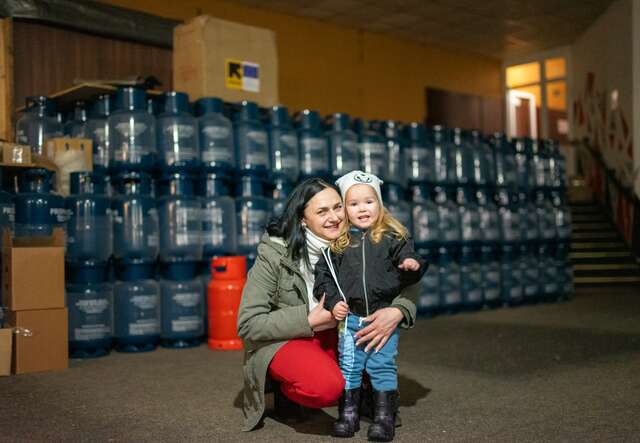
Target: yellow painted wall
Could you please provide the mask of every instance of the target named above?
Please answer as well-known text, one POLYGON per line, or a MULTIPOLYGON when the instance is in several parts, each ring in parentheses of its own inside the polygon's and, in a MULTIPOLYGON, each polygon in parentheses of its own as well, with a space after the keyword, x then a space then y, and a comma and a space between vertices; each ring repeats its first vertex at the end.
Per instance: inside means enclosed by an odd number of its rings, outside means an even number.
POLYGON ((280 100, 293 111, 305 108, 315 109, 324 114, 332 112, 344 112, 370 119, 396 119, 406 121, 422 120, 426 115, 425 90, 427 86, 459 92, 497 97, 501 95, 501 64, 498 59, 432 46, 425 46, 387 36, 329 24, 325 22, 259 10, 220 0, 182 0, 178 2, 166 0, 101 0, 106 3, 178 20, 185 20, 200 14, 208 14, 216 17, 271 29, 276 32, 279 67, 280 100))

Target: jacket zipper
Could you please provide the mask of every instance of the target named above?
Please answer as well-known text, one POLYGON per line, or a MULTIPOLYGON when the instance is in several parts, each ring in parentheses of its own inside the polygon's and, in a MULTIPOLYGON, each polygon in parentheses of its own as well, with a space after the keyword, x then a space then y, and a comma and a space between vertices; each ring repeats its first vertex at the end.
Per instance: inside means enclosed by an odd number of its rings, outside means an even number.
POLYGON ((364 294, 366 311, 367 317, 369 316, 369 308, 367 292, 366 285, 366 272, 365 249, 365 243, 366 233, 363 233, 362 238, 362 277, 364 294))

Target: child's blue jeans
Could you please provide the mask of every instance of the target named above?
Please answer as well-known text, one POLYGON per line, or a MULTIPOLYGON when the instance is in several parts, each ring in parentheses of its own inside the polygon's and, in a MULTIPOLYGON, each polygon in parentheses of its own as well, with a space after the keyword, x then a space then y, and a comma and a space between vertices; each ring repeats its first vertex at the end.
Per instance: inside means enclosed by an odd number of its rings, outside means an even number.
POLYGON ((375 352, 375 348, 365 353, 366 343, 356 347, 354 334, 368 325, 363 318, 349 313, 346 322, 341 322, 339 330, 339 365, 346 381, 345 389, 353 389, 361 387, 362 373, 365 369, 369 375, 373 388, 377 391, 397 390, 397 368, 396 363, 399 335, 398 328, 393 332, 387 342, 379 352, 375 352))

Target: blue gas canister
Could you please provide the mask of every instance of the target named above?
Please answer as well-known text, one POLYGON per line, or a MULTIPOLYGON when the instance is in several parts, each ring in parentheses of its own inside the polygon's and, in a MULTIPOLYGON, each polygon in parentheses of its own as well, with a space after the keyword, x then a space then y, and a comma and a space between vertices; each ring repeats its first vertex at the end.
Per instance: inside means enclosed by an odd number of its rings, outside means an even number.
POLYGON ((461 232, 461 240, 463 244, 471 246, 479 246, 483 238, 483 233, 481 229, 481 215, 480 210, 475 198, 475 195, 472 188, 468 187, 460 187, 456 188, 456 199, 460 222, 461 232))
POLYGON ((90 108, 89 117, 85 125, 85 136, 92 140, 93 152, 93 171, 96 172, 106 174, 109 168, 110 148, 110 143, 108 118, 112 111, 114 103, 112 95, 104 94, 99 96, 90 108))
POLYGON ((204 305, 203 291, 200 280, 195 275, 195 265, 187 263, 171 263, 165 267, 160 285, 161 295, 161 346, 171 348, 186 348, 200 345, 204 330, 204 305))
POLYGON ((546 301, 556 300, 560 295, 560 291, 561 289, 559 271, 556 261, 556 256, 557 248, 553 243, 540 243, 538 247, 539 271, 541 281, 543 282, 541 286, 541 298, 546 301))
POLYGON ((55 227, 66 228, 67 214, 63 197, 53 192, 53 186, 54 172, 41 168, 35 168, 26 170, 20 173, 18 183, 18 192, 15 197, 15 237, 50 236, 55 227))
POLYGON ((237 250, 238 255, 242 255, 247 256, 247 260, 248 266, 252 266, 257 254, 257 247, 264 232, 268 219, 272 205, 269 199, 265 198, 263 178, 252 174, 246 174, 241 177, 237 187, 236 208, 237 250))
POLYGON ((565 191, 560 188, 553 188, 550 193, 550 197, 553 207, 556 235, 555 236, 559 242, 569 242, 571 238, 571 212, 567 202, 565 191))
POLYGON ((562 189, 566 188, 567 173, 566 170, 566 160, 563 154, 561 153, 559 143, 557 140, 548 140, 548 148, 550 151, 550 159, 551 157, 550 168, 551 180, 550 187, 557 189, 562 189))
POLYGON ((500 263, 498 257, 497 249, 495 245, 483 244, 480 250, 480 258, 482 297, 485 305, 490 308, 496 307, 502 304, 501 298, 500 263))
POLYGON ((424 184, 411 185, 412 207, 413 236, 416 250, 423 256, 428 255, 430 251, 435 251, 442 239, 439 219, 438 208, 433 201, 429 186, 424 184))
POLYGON ((330 170, 332 179, 334 180, 351 171, 359 169, 360 165, 360 155, 357 136, 350 128, 351 123, 349 115, 344 113, 334 113, 326 118, 326 124, 329 126, 326 135, 329 144, 330 160, 330 170))
POLYGON ((278 217, 283 213, 287 199, 293 190, 294 187, 293 184, 284 178, 276 178, 272 184, 273 188, 271 192, 272 200, 272 204, 271 215, 278 217))
POLYGON ((431 317, 437 315, 440 311, 439 277, 440 271, 438 260, 438 254, 436 249, 430 251, 424 258, 429 265, 421 280, 421 291, 417 306, 418 314, 421 316, 431 317))
POLYGON ((474 153, 474 165, 479 163, 479 169, 474 168, 476 176, 476 183, 480 186, 494 186, 496 181, 495 174, 495 158, 493 149, 490 144, 486 143, 481 132, 478 130, 472 130, 470 134, 471 142, 474 152, 480 155, 477 158, 474 153))
POLYGON ((540 238, 538 216, 535 204, 531 198, 532 194, 528 194, 525 192, 518 192, 519 197, 518 208, 521 235, 520 236, 522 242, 526 242, 528 244, 536 243, 540 238))
POLYGON ((527 192, 535 182, 533 173, 532 172, 532 153, 530 147, 531 143, 529 138, 522 137, 512 139, 512 141, 515 151, 516 181, 517 186, 521 192, 527 192))
POLYGON ((143 173, 129 172, 116 176, 115 183, 117 192, 112 201, 112 206, 114 221, 114 241, 113 254, 116 259, 125 263, 134 263, 141 262, 150 263, 155 262, 158 254, 159 245, 158 226, 158 214, 155 201, 151 195, 151 180, 149 176, 143 173))
POLYGON ((496 186, 507 188, 511 190, 517 187, 518 180, 515 154, 515 150, 504 134, 500 133, 495 133, 490 140, 494 151, 494 156, 496 176, 496 186))
POLYGON ((451 170, 449 175, 453 176, 456 184, 463 186, 475 184, 474 163, 473 148, 469 140, 469 133, 459 128, 453 128, 451 131, 452 142, 450 146, 451 148, 451 159, 450 166, 451 170))
POLYGON ((500 226, 497 207, 494 202, 492 192, 485 188, 478 188, 476 191, 476 199, 478 207, 479 218, 481 237, 483 244, 494 246, 500 242, 501 237, 500 230, 500 226))
POLYGON ((195 196, 195 182, 194 177, 183 173, 173 173, 163 176, 160 180, 160 197, 157 202, 159 221, 160 245, 159 253, 161 261, 165 262, 188 261, 196 262, 202 259, 203 248, 201 234, 202 230, 201 203, 199 198, 195 196))
POLYGON ((500 225, 501 241, 504 244, 508 244, 512 245, 519 242, 521 238, 521 229, 519 216, 517 195, 515 191, 511 191, 506 188, 499 188, 496 192, 496 198, 498 209, 499 221, 500 225))
POLYGON ((460 259, 459 263, 460 269, 462 305, 465 310, 471 311, 481 309, 484 303, 483 297, 482 276, 482 270, 477 251, 469 245, 462 245, 460 253, 460 259))
POLYGON ((426 131, 424 127, 421 123, 413 122, 405 127, 405 137, 408 143, 405 149, 406 169, 405 169, 409 184, 415 184, 428 183, 432 184, 437 182, 434 151, 428 143, 426 131))
POLYGON ((269 121, 268 125, 270 156, 271 160, 271 175, 272 179, 283 179, 293 183, 297 182, 300 173, 299 160, 299 152, 298 137, 296 131, 293 129, 287 108, 283 106, 273 106, 269 112, 269 121))
POLYGON ((369 128, 361 132, 359 136, 359 147, 361 163, 361 167, 363 171, 378 176, 381 180, 386 181, 388 174, 388 164, 387 166, 388 156, 386 150, 386 142, 382 135, 374 130, 371 125, 376 122, 370 122, 369 128))
POLYGON ((66 296, 66 304, 69 314, 68 328, 69 338, 69 352, 71 358, 91 358, 103 356, 109 354, 112 345, 113 333, 113 288, 111 284, 105 281, 106 275, 106 265, 89 268, 76 269, 67 273, 66 296))
POLYGON ((66 260, 77 265, 84 264, 101 264, 106 265, 112 254, 113 246, 113 226, 111 212, 111 200, 106 194, 106 185, 105 176, 99 173, 81 172, 72 172, 70 176, 70 195, 66 200, 66 207, 68 211, 66 260))
POLYGON ((406 228, 409 233, 413 233, 412 210, 411 204, 405 200, 403 190, 399 185, 392 183, 383 183, 382 192, 384 207, 406 228))
POLYGON ((541 279, 539 272, 538 264, 537 247, 535 243, 528 244, 520 244, 520 255, 519 260, 521 268, 523 283, 523 295, 525 303, 533 303, 537 301, 540 293, 541 279))
POLYGON ((205 97, 195 101, 195 111, 198 123, 198 138, 201 164, 206 171, 217 172, 222 172, 227 174, 231 174, 235 167, 235 158, 233 134, 233 127, 231 121, 223 115, 223 102, 220 98, 210 97, 205 97))
POLYGON ((485 187, 491 184, 489 169, 485 155, 479 141, 481 135, 478 130, 472 130, 465 133, 465 137, 468 151, 468 166, 470 175, 469 182, 480 187, 485 187))
POLYGON ((116 94, 115 110, 108 116, 109 132, 109 143, 111 150, 110 164, 114 171, 115 175, 129 171, 137 171, 152 172, 157 158, 155 117, 146 111, 146 94, 144 90, 131 87, 119 88, 116 94))
MULTIPOLYGON (((229 178, 222 174, 210 172, 203 177, 202 188, 202 232, 203 254, 204 260, 209 260, 213 257, 229 255, 235 255, 237 237, 235 199, 229 195, 228 182, 229 178)), ((208 274, 210 266, 207 262, 205 269, 208 274)))
POLYGON ((260 120, 259 111, 258 107, 255 102, 243 101, 235 115, 234 120, 234 128, 236 147, 236 164, 241 173, 249 172, 255 174, 266 175, 269 168, 269 157, 268 136, 266 131, 260 120))
POLYGON ((440 304, 441 310, 447 313, 456 313, 462 309, 461 277, 459 259, 456 248, 451 246, 441 246, 438 251, 439 290, 440 298, 440 304))
POLYGON ((502 303, 512 306, 521 304, 524 298, 523 289, 523 280, 522 269, 519 262, 519 252, 516 248, 519 246, 512 244, 504 244, 501 246, 500 269, 501 297, 502 303))
POLYGON ((32 153, 39 155, 46 155, 45 149, 47 140, 51 138, 63 136, 63 128, 61 123, 56 119, 56 107, 54 102, 44 96, 26 97, 26 110, 16 123, 16 141, 21 144, 30 146, 32 153))
POLYGON ((124 266, 120 266, 118 270, 118 280, 114 285, 114 336, 116 349, 121 352, 142 352, 151 351, 156 348, 160 335, 161 327, 160 308, 161 310, 160 289, 159 285, 154 279, 154 264, 130 264, 124 266))
POLYGON ((312 110, 304 109, 297 117, 300 152, 300 169, 302 178, 319 177, 327 178, 329 175, 329 156, 327 140, 322 131, 320 118, 318 112, 312 110))
POLYGON ((435 189, 435 203, 437 208, 439 227, 440 243, 445 246, 451 247, 455 247, 460 245, 462 238, 460 215, 458 208, 450 194, 447 188, 438 185, 435 189))
POLYGON ((200 163, 199 142, 198 137, 199 133, 197 119, 191 114, 187 94, 180 92, 173 91, 163 94, 163 110, 156 118, 156 123, 159 163, 161 170, 165 172, 181 172, 194 173, 198 170, 200 163))
MULTIPOLYGON (((551 195, 550 193, 539 188, 535 193, 535 201, 539 231, 539 240, 545 242, 553 242, 557 239, 556 211, 552 202, 551 195)), ((561 222, 561 226, 566 226, 566 217, 558 221, 561 222)))
POLYGON ((433 147, 434 167, 434 183, 439 186, 449 186, 454 185, 456 181, 456 177, 454 173, 455 169, 453 165, 453 157, 454 150, 451 143, 449 131, 443 125, 434 125, 431 129, 430 139, 433 147))
POLYGON ((386 143, 386 153, 387 177, 386 182, 396 184, 402 187, 407 187, 406 165, 404 145, 400 123, 392 120, 387 120, 382 123, 381 130, 386 143))

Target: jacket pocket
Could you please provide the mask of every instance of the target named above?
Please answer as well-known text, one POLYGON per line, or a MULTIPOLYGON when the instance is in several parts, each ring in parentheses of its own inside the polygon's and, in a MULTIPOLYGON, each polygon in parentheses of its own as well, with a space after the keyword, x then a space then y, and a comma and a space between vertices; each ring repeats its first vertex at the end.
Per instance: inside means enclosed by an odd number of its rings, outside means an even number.
POLYGON ((276 306, 282 307, 287 306, 294 306, 300 304, 300 296, 299 289, 295 286, 293 276, 284 274, 281 278, 278 283, 278 287, 275 298, 276 306))

